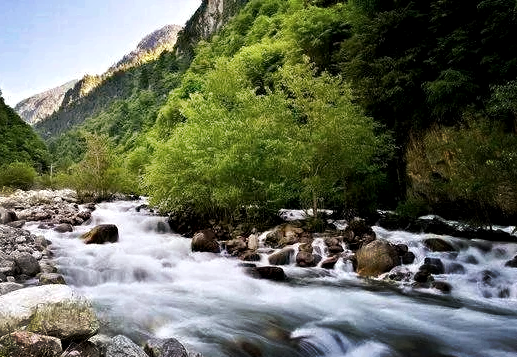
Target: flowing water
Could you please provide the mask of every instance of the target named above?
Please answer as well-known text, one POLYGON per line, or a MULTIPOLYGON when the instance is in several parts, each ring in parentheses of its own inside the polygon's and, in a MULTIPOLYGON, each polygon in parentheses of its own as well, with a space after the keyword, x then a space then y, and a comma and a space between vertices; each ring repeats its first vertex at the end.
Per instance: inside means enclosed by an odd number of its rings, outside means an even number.
POLYGON ((339 262, 334 270, 288 266, 284 268, 289 280, 285 282, 258 280, 246 275, 238 260, 210 253, 191 253, 189 239, 167 231, 164 217, 157 217, 134 208, 143 202, 119 202, 99 204, 93 213, 91 223, 67 234, 31 229, 52 241, 58 267, 70 285, 91 299, 104 324, 103 332, 109 334, 122 333, 140 342, 151 336, 178 338, 188 349, 202 353, 206 357, 233 356, 271 357, 302 356, 401 356, 442 356, 489 357, 517 356, 517 270, 503 265, 517 253, 517 245, 460 240, 449 237, 442 237, 459 248, 459 254, 428 252, 420 242, 431 235, 417 235, 404 232, 389 232, 375 226, 376 235, 392 242, 407 244, 416 257, 414 264, 397 268, 402 271, 417 271, 425 257, 438 257, 443 261, 447 274, 434 276, 436 280, 446 281, 452 285, 452 292, 446 295, 434 289, 414 289, 410 282, 391 283, 376 279, 359 279, 347 263, 339 262), (78 237, 96 224, 112 223, 119 227, 119 243, 100 245, 84 245, 78 237))

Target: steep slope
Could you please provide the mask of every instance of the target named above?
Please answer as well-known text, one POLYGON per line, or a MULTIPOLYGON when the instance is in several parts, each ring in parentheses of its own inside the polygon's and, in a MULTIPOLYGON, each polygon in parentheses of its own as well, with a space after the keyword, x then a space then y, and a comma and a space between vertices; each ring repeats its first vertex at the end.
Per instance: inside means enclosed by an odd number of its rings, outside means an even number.
POLYGON ((32 125, 48 117, 60 108, 66 92, 74 86, 77 82, 77 80, 72 80, 60 86, 35 95, 23 100, 17 104, 14 109, 24 121, 32 125))
POLYGON ((15 162, 24 162, 42 170, 46 169, 48 162, 48 152, 43 142, 34 132, 31 127, 20 118, 13 109, 5 104, 0 91, 0 167, 15 162))

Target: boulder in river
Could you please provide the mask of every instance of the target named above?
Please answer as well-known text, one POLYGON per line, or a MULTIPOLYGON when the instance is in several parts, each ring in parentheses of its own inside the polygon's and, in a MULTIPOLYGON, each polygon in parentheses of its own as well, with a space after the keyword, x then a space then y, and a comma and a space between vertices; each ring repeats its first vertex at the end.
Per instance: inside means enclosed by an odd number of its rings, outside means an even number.
POLYGON ((144 351, 146 352, 149 357, 189 357, 187 351, 183 345, 177 340, 173 338, 163 339, 158 339, 154 338, 147 341, 144 347, 144 351))
POLYGON ((339 257, 338 255, 334 255, 334 256, 329 257, 322 261, 321 266, 322 268, 327 269, 333 269, 335 265, 339 259, 339 257))
POLYGON ((66 284, 64 278, 61 274, 55 273, 43 273, 38 276, 38 277, 40 284, 44 285, 51 284, 66 284))
POLYGON ((202 230, 204 231, 197 232, 192 239, 191 244, 191 248, 193 252, 201 252, 220 253, 220 247, 214 232, 210 230, 202 230))
POLYGON ((18 219, 15 212, 11 211, 8 210, 2 207, 0 207, 0 224, 7 224, 17 220, 18 219))
POLYGON ((85 244, 103 244, 108 242, 113 243, 117 242, 119 237, 118 230, 117 226, 112 224, 103 224, 95 227, 91 230, 81 236, 85 244))
POLYGON ((432 258, 426 257, 424 260, 424 264, 418 269, 423 272, 427 272, 430 274, 444 274, 445 270, 444 266, 442 262, 439 258, 432 258))
POLYGON ((37 260, 33 255, 26 252, 14 252, 12 255, 20 273, 29 276, 34 276, 40 272, 40 266, 37 260))
POLYGON ((282 281, 286 280, 286 276, 282 268, 275 266, 264 266, 260 267, 252 267, 246 269, 246 273, 254 278, 263 279, 278 281, 282 281))
POLYGON ((389 271, 396 266, 400 264, 400 260, 397 254, 395 247, 385 240, 375 240, 360 248, 356 253, 357 265, 357 271, 360 276, 376 276, 389 271))
POLYGON ((508 262, 505 263, 505 266, 508 267, 517 268, 517 254, 516 256, 512 258, 514 259, 508 261, 508 262))
POLYGON ((298 266, 303 267, 312 267, 316 266, 319 261, 318 260, 316 256, 310 252, 301 250, 296 256, 296 262, 298 266))
POLYGON ((99 328, 99 323, 95 314, 89 303, 81 296, 66 285, 43 285, 19 290, 0 296, 0 336, 25 327, 29 331, 43 334, 67 340, 85 339, 95 334, 99 328))
POLYGON ((56 357, 61 355, 62 349, 61 341, 57 338, 38 334, 27 331, 15 331, 0 338, 0 346, 4 346, 0 350, 0 356, 19 357, 56 357))
POLYGON ((372 228, 365 221, 361 219, 354 219, 349 223, 345 229, 344 234, 344 239, 347 244, 349 249, 355 251, 368 244, 376 239, 376 235, 372 228))
POLYGON ((456 249, 448 242, 440 238, 429 238, 424 240, 424 245, 432 251, 435 252, 443 252, 456 251, 456 249))
POLYGON ((106 351, 106 357, 149 357, 142 348, 137 345, 127 337, 122 335, 117 335, 111 339, 106 351))
POLYGON ((54 227, 54 231, 61 233, 71 232, 73 231, 73 227, 71 224, 67 223, 61 223, 54 227))
POLYGON ((281 249, 281 250, 270 255, 268 257, 269 264, 276 265, 286 265, 290 264, 291 256, 293 253, 294 255, 294 249, 290 247, 288 247, 281 249))

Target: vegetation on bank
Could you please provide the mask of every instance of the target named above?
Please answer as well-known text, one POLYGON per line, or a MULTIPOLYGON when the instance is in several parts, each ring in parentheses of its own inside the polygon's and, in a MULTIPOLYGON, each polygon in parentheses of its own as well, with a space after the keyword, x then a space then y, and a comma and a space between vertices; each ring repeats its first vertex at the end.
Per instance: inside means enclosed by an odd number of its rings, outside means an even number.
POLYGON ((189 44, 184 57, 167 51, 156 60, 114 75, 111 80, 99 85, 81 100, 86 103, 54 116, 70 118, 67 122, 52 119, 37 129, 54 133, 47 139, 57 177, 102 196, 117 190, 150 195, 152 202, 164 211, 191 209, 200 215, 226 219, 242 208, 262 207, 273 212, 281 207, 329 208, 361 215, 379 208, 395 208, 407 216, 434 212, 452 218, 473 219, 484 224, 517 218, 517 170, 515 162, 517 123, 517 45, 512 38, 517 29, 517 14, 514 0, 441 1, 419 2, 412 1, 249 0, 237 14, 208 41, 193 42, 187 31, 180 35, 179 44, 189 44), (100 152, 107 160, 102 168, 90 165, 100 152))

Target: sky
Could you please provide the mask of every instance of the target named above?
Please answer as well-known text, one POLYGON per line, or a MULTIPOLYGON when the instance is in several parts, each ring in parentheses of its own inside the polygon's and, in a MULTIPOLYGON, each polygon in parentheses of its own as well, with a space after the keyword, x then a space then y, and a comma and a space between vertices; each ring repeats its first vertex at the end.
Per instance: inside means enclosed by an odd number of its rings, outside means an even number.
POLYGON ((0 0, 0 89, 7 104, 13 106, 21 100, 74 79, 80 79, 86 74, 101 74, 120 59, 135 48, 139 41, 148 34, 168 24, 184 25, 200 4, 202 0, 0 0))

